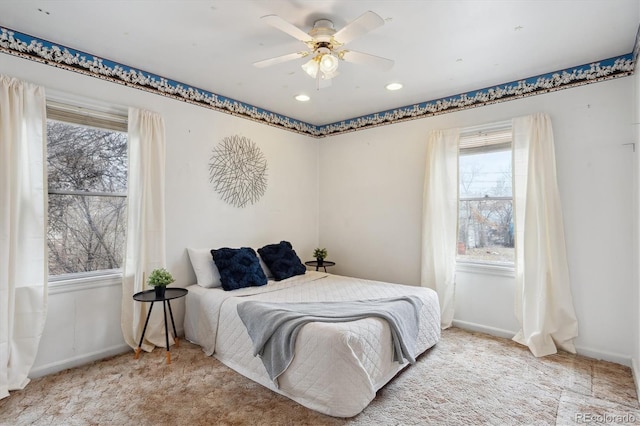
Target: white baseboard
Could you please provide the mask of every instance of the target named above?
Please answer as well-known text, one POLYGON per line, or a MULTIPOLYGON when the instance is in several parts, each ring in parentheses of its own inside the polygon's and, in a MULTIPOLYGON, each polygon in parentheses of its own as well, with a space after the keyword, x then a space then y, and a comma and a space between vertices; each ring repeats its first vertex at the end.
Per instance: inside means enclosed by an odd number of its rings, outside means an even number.
MULTIPOLYGON (((583 356, 595 359, 608 361, 627 366, 632 366, 632 360, 630 356, 599 350, 589 348, 580 346, 576 346, 577 353, 583 356)), ((462 329, 484 333, 499 337, 510 339, 515 336, 516 332, 483 325, 466 321, 454 320, 453 325, 462 329)), ((634 374, 637 374, 638 379, 640 379, 640 365, 634 374)), ((638 380, 635 381, 638 388, 638 380)))
MULTIPOLYGON (((114 346, 97 351, 85 354, 82 354, 75 357, 54 362, 34 368, 33 367, 29 374, 29 378, 35 378, 59 372, 68 369, 84 365, 98 360, 125 353, 128 351, 133 351, 133 349, 125 343, 114 346)), ((184 329, 180 327, 175 327, 179 337, 180 336, 184 336, 184 329)))
POLYGON ((465 321, 457 320, 453 320, 453 326, 463 329, 478 332, 484 333, 499 337, 510 339, 514 337, 517 332, 502 329, 479 324, 465 321))
POLYGON ((637 397, 640 403, 640 366, 638 362, 636 357, 632 358, 632 365, 631 367, 635 385, 636 387, 637 397))
POLYGON ((605 351, 588 348, 576 345, 576 350, 578 354, 586 357, 595 359, 607 361, 623 365, 630 367, 632 359, 629 355, 624 355, 605 351))
POLYGON ((30 371, 29 378, 35 378, 59 372, 71 368, 77 367, 83 365, 102 359, 124 353, 128 351, 132 351, 131 347, 126 344, 122 344, 98 351, 59 361, 58 361, 34 368, 30 371))

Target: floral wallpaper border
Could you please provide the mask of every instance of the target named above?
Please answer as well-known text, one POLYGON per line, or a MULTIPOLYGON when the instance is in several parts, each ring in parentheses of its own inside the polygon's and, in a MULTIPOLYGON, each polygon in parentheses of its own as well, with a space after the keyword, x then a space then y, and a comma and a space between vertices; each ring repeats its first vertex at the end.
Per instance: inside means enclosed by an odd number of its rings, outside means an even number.
POLYGON ((320 126, 320 135, 327 136, 372 127, 432 116, 526 97, 626 76, 633 74, 635 65, 632 53, 625 55, 568 69, 529 78, 443 98, 358 117, 343 121, 320 126))
POLYGON ((596 62, 452 96, 401 107, 324 125, 314 125, 263 109, 195 87, 44 40, 0 26, 0 52, 35 61, 191 103, 233 115, 242 117, 287 130, 315 137, 323 137, 452 112, 526 97, 626 76, 633 74, 640 50, 640 28, 637 34, 633 52, 628 54, 596 62))
POLYGON ((109 60, 12 30, 0 26, 0 52, 6 53, 87 75, 191 103, 230 114, 250 119, 297 132, 315 136, 319 134, 317 126, 266 110, 192 86, 109 60))

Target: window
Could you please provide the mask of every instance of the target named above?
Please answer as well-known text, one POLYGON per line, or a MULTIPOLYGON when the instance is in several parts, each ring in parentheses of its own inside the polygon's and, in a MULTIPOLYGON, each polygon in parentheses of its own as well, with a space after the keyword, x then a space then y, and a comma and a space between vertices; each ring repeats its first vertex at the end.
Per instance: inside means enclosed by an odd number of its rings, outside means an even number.
POLYGON ((459 147, 459 196, 458 243, 457 260, 509 266, 514 263, 514 230, 513 215, 511 128, 492 131, 461 135, 459 147))
POLYGON ((59 279, 68 274, 73 274, 113 270, 121 267, 125 241, 127 174, 127 123, 124 117, 52 103, 47 104, 47 157, 48 179, 48 227, 49 275, 59 279))

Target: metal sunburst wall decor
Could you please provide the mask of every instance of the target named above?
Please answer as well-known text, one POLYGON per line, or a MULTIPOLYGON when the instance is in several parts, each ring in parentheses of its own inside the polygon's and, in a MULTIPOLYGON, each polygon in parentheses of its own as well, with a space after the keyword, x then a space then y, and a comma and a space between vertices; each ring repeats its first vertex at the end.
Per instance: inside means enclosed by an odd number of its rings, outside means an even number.
POLYGON ((267 162, 263 153, 252 140, 238 135, 223 138, 220 144, 213 149, 209 164, 210 181, 213 185, 214 190, 219 193, 224 201, 236 207, 243 208, 249 203, 254 204, 264 195, 267 185, 267 162))

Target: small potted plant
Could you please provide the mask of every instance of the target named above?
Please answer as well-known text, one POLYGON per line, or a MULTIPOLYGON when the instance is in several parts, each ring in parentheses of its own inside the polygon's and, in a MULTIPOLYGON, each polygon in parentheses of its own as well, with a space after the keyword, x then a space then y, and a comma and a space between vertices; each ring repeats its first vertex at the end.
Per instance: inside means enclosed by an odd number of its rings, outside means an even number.
POLYGON ((170 272, 163 268, 153 270, 149 276, 147 281, 149 286, 153 286, 155 290, 156 298, 163 299, 164 297, 166 286, 167 286, 175 281, 173 277, 170 272))
POLYGON ((318 267, 319 266, 323 266, 324 259, 326 258, 328 253, 326 249, 327 248, 316 248, 314 251, 313 255, 316 259, 318 267))

